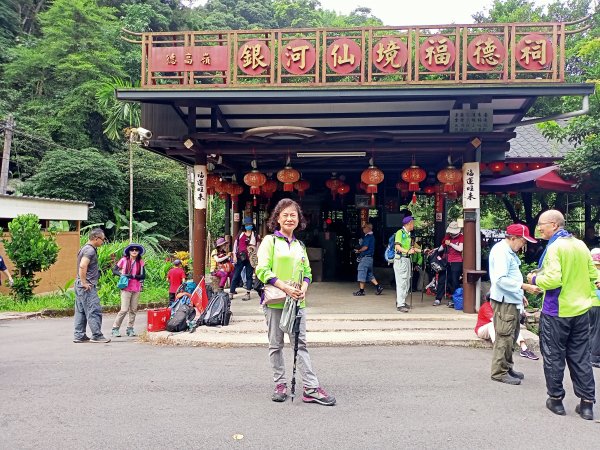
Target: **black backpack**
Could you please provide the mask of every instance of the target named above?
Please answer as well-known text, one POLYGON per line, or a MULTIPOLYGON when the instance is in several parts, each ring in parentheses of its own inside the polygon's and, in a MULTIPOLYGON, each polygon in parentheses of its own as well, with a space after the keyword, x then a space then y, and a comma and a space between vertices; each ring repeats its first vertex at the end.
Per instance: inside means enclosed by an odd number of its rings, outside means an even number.
POLYGON ((428 261, 433 271, 438 273, 446 270, 448 263, 444 251, 439 252, 439 247, 432 252, 428 258, 428 261))
POLYGON ((228 326, 232 314, 230 310, 230 302, 229 295, 225 292, 220 291, 214 294, 211 298, 207 307, 200 317, 197 321, 196 326, 204 325, 207 326, 228 326))
POLYGON ((185 298, 189 303, 189 298, 185 296, 177 301, 171 308, 171 316, 166 325, 166 330, 170 332, 179 332, 188 330, 188 322, 192 321, 196 314, 196 310, 191 304, 182 302, 185 298))

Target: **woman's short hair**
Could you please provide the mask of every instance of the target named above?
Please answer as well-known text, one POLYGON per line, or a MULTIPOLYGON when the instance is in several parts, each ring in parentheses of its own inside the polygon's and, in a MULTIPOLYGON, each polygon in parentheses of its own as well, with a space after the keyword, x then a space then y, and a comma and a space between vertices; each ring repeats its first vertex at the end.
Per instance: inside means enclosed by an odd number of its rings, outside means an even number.
POLYGON ((271 232, 279 229, 279 225, 278 221, 280 213, 285 209, 293 205, 297 210, 299 222, 297 229, 301 230, 305 229, 307 224, 305 219, 301 208, 299 204, 293 200, 288 198, 284 198, 279 201, 274 208, 268 221, 267 226, 271 232))

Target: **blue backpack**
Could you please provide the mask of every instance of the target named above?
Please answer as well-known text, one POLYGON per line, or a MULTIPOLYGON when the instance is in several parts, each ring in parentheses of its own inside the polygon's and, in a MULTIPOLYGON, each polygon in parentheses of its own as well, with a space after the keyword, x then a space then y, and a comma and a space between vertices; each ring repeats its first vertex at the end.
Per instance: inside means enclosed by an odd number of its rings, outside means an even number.
POLYGON ((393 263, 393 262, 395 258, 395 237, 396 233, 393 233, 390 237, 388 241, 388 244, 385 250, 384 257, 384 258, 388 263, 389 264, 393 263))

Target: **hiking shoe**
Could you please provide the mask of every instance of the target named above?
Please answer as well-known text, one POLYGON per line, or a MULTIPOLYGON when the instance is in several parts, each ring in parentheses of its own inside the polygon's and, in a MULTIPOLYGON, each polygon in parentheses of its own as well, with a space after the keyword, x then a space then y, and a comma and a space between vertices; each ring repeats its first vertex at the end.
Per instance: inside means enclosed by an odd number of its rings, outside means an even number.
POLYGON ((549 410, 555 414, 560 415, 566 415, 566 410, 565 412, 564 406, 561 399, 552 398, 548 398, 546 401, 546 406, 549 410))
POLYGON ((490 378, 494 381, 502 382, 503 383, 513 385, 520 385, 521 383, 521 379, 512 376, 507 373, 508 374, 506 374, 499 378, 490 378))
POLYGON ((287 386, 285 383, 281 383, 276 385, 275 389, 272 395, 272 401, 277 402, 283 402, 286 400, 288 396, 287 391, 287 386))
POLYGON ((520 352, 520 356, 523 357, 533 360, 537 360, 540 358, 531 351, 527 349, 525 350, 521 350, 520 352))
POLYGON ((381 285, 378 285, 376 288, 376 295, 381 295, 384 289, 383 288, 381 285))
POLYGON ((90 338, 86 335, 85 335, 81 338, 75 338, 73 339, 73 343, 85 343, 90 341, 90 338))
POLYGON ((354 294, 352 295, 357 296, 365 296, 365 294, 364 290, 359 290, 352 293, 354 294))
POLYGON ((112 328, 112 329, 111 333, 113 337, 121 337, 120 330, 119 328, 112 328))
POLYGON ((320 387, 316 388, 304 388, 303 397, 303 402, 308 403, 316 403, 327 406, 331 406, 335 405, 336 401, 335 397, 329 395, 320 387))
POLYGON ((244 296, 243 296, 241 300, 244 301, 249 301, 250 299, 250 293, 248 290, 244 296))
POLYGON ((449 301, 447 305, 448 308, 454 308, 455 304, 454 306, 454 302, 450 301, 449 301))
POLYGON ((135 337, 136 335, 133 327, 128 327, 126 331, 127 336, 130 337, 135 337))
POLYGON ((107 338, 103 336, 99 338, 94 338, 90 339, 90 342, 95 343, 108 343, 112 340, 107 338))
POLYGON ((588 420, 593 420, 594 416, 593 415, 593 403, 592 401, 588 401, 581 399, 580 404, 576 405, 575 412, 580 415, 583 419, 588 420))
POLYGON ((441 301, 437 299, 433 302, 433 306, 439 306, 441 303, 441 301))
POLYGON ((509 376, 523 380, 524 378, 524 374, 521 372, 516 371, 511 368, 511 369, 508 370, 508 375, 511 375, 509 376))
POLYGON ((397 311, 405 313, 408 313, 409 311, 409 307, 408 309, 407 305, 402 305, 397 307, 397 311))

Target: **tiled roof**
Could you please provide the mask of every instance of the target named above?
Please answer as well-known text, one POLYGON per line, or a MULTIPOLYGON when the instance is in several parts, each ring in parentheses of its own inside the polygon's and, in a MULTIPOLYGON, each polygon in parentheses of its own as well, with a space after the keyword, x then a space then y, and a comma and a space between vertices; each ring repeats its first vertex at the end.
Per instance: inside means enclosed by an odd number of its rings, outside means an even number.
MULTIPOLYGON (((509 141, 510 145, 510 149, 506 156, 507 159, 517 158, 522 159, 548 158, 555 159, 560 159, 573 149, 572 145, 568 142, 559 143, 556 141, 546 139, 542 134, 537 124, 533 124, 515 128, 517 136, 509 141)), ((561 126, 566 125, 566 120, 558 121, 561 126)))
POLYGON ((53 198, 33 196, 21 195, 16 195, 0 194, 0 197, 18 199, 44 200, 56 202, 68 203, 81 204, 86 204, 93 207, 94 203, 93 202, 73 200, 65 199, 53 198))

